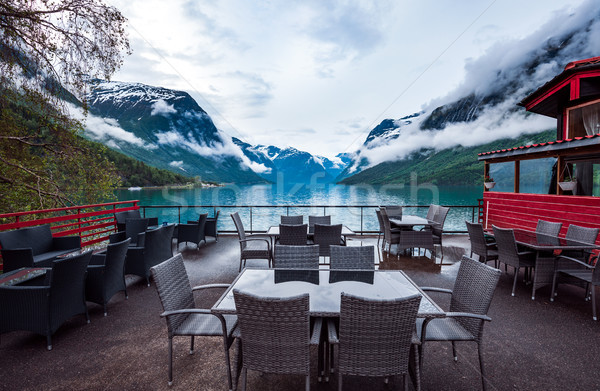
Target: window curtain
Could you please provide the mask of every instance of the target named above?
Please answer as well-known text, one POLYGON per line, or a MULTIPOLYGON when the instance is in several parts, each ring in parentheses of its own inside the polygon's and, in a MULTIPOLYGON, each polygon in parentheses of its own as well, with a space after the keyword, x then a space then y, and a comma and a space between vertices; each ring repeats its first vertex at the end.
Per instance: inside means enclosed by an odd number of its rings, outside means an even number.
POLYGON ((600 104, 599 103, 586 106, 582 107, 582 117, 586 135, 592 135, 600 133, 600 104))

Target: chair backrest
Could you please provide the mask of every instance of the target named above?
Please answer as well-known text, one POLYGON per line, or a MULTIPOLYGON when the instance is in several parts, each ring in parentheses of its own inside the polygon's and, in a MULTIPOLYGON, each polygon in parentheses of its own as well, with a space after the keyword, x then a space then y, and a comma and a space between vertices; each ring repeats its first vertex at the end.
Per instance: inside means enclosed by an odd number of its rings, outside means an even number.
POLYGON ((443 232, 443 229, 447 215, 450 209, 451 208, 440 206, 438 206, 435 214, 432 220, 437 224, 432 225, 432 230, 433 234, 437 236, 441 236, 443 232))
POLYGON ((599 229, 595 228, 591 228, 583 227, 571 224, 568 228, 565 238, 576 241, 586 243, 595 243, 598 235, 599 229))
POLYGON ((329 225, 315 224, 314 229, 314 243, 319 245, 319 252, 321 256, 330 256, 330 245, 339 245, 341 241, 342 224, 333 225, 329 225))
MULTIPOLYGON (((501 271, 467 257, 463 255, 454 286, 449 309, 450 312, 463 312, 481 315, 486 315, 490 305, 498 282, 501 274, 501 271)), ((461 318, 456 319, 474 336, 480 339, 483 328, 484 321, 471 318, 461 318)))
POLYGON ((50 282, 50 298, 51 328, 55 328, 66 319, 75 314, 85 312, 85 277, 88 265, 92 255, 92 251, 88 250, 81 254, 60 259, 53 261, 52 266, 50 282))
POLYGON ((518 249, 514 235, 514 231, 511 229, 505 229, 497 227, 493 225, 493 230, 498 250, 498 258, 500 262, 514 267, 518 267, 520 263, 518 253, 518 249))
POLYGON ((10 250, 14 249, 31 248, 33 255, 35 255, 50 251, 52 247, 53 239, 50 226, 48 223, 40 226, 28 227, 10 231, 0 232, 0 246, 4 249, 10 250))
MULTIPOLYGON (((244 240, 246 239, 246 235, 244 227, 241 219, 238 213, 239 212, 235 212, 231 214, 231 216, 233 220, 240 240, 244 240)), ((246 243, 245 242, 241 242, 242 249, 246 247, 246 243)))
POLYGON ((438 212, 439 205, 431 204, 428 209, 428 211, 426 217, 427 220, 431 220, 433 221, 435 216, 438 212))
POLYGON ((274 248, 273 268, 300 269, 319 269, 319 245, 284 245, 276 244, 274 248))
POLYGON ((125 231, 125 229, 126 219, 131 218, 142 218, 139 209, 138 210, 134 210, 119 212, 115 213, 114 215, 116 222, 118 232, 119 231, 125 231))
POLYGON ((389 220, 389 216, 387 214, 386 208, 382 207, 379 211, 380 212, 380 216, 382 220, 383 226, 384 241, 390 243, 391 243, 391 224, 389 220))
POLYGON ((480 257, 485 258, 487 257, 487 248, 486 243, 485 236, 482 224, 478 223, 474 223, 467 221, 465 221, 467 228, 472 252, 480 257))
POLYGON ((332 245, 330 248, 330 269, 350 269, 373 270, 375 269, 375 250, 374 246, 346 246, 332 245))
POLYGON ((205 227, 208 216, 208 214, 206 213, 204 214, 200 214, 199 216, 198 223, 199 235, 202 240, 206 239, 205 238, 205 227))
POLYGON ((551 222, 539 219, 538 220, 538 221, 535 232, 547 235, 554 236, 558 236, 562 227, 562 223, 558 222, 551 222))
POLYGON ((379 225, 379 232, 383 234, 385 229, 384 224, 382 217, 382 215, 380 209, 376 209, 376 213, 379 225))
POLYGON ((307 245, 307 225, 305 224, 294 225, 280 224, 279 227, 279 244, 286 245, 307 245))
POLYGON ((331 225, 331 217, 332 216, 329 215, 325 216, 308 216, 308 220, 309 230, 311 232, 313 232, 315 223, 316 224, 327 225, 331 225))
POLYGON ((217 210, 213 218, 214 220, 218 220, 218 218, 220 214, 220 210, 217 210))
MULTIPOLYGON (((163 311, 168 311, 195 308, 195 304, 192 290, 186 270, 183 261, 182 254, 178 254, 173 257, 155 266, 150 269, 152 274, 161 303, 163 311)), ((166 317, 169 335, 180 326, 186 318, 188 314, 183 314, 166 317)))
POLYGON ((126 238, 131 238, 132 243, 140 245, 144 245, 141 243, 137 243, 139 234, 144 233, 147 229, 149 221, 147 218, 127 218, 125 224, 125 234, 126 238))
POLYGON ((281 216, 280 217, 280 223, 283 224, 292 225, 296 225, 303 224, 303 217, 302 215, 294 216, 287 216, 283 215, 281 216))
POLYGON ((413 333, 415 329, 415 323, 421 299, 420 294, 391 300, 372 300, 342 293, 341 298, 339 328, 339 356, 338 365, 341 373, 368 376, 388 376, 407 373, 413 333))
POLYGON ((389 218, 393 218, 400 219, 402 218, 402 206, 385 206, 385 208, 389 218))
POLYGON ((310 331, 309 294, 287 298, 264 298, 244 293, 234 289, 234 297, 238 322, 242 337, 243 345, 243 366, 249 369, 269 373, 279 373, 308 374, 310 370, 310 331))
POLYGON ((162 226, 154 230, 149 231, 146 233, 144 249, 144 259, 146 264, 149 267, 156 265, 172 257, 173 256, 172 247, 172 239, 174 228, 174 224, 162 226))
POLYGON ((127 251, 131 239, 127 238, 126 240, 108 245, 106 250, 105 265, 104 271, 105 275, 105 280, 115 281, 119 281, 123 279, 124 268, 127 251))

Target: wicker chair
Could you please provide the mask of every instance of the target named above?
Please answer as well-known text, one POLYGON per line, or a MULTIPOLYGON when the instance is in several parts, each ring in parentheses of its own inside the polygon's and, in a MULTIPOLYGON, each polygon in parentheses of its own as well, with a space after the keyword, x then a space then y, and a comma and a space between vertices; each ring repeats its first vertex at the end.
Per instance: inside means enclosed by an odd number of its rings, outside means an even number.
POLYGON ((280 224, 279 227, 279 236, 276 243, 283 245, 291 245, 296 246, 305 245, 309 244, 307 237, 307 224, 294 225, 280 224))
POLYGON ((493 229, 498 249, 498 259, 499 263, 504 263, 505 265, 512 266, 515 270, 512 290, 511 295, 514 296, 519 271, 521 267, 528 268, 534 267, 535 263, 535 253, 530 251, 519 251, 515 239, 513 229, 503 229, 493 225, 493 229))
POLYGON ((388 245, 388 252, 391 252, 391 248, 392 244, 398 244, 400 240, 400 230, 391 228, 391 225, 385 208, 380 208, 379 211, 382 221, 384 225, 383 245, 383 249, 385 252, 385 248, 386 242, 388 245))
POLYGON ((206 244, 205 231, 205 227, 207 219, 208 214, 199 214, 199 221, 190 221, 186 224, 178 224, 177 229, 177 247, 182 242, 190 242, 194 243, 198 246, 203 240, 206 244))
POLYGON ((485 236, 482 224, 465 221, 467 228, 471 247, 470 254, 471 258, 474 254, 478 255, 480 262, 485 263, 493 261, 496 268, 498 268, 498 250, 495 242, 487 242, 485 236))
MULTIPOLYGON (((125 231, 126 225, 126 219, 137 219, 142 218, 139 209, 136 210, 131 210, 122 212, 118 212, 114 214, 116 224, 117 228, 117 231, 122 232, 120 231, 125 231)), ((158 226, 158 217, 150 217, 148 225, 151 226, 158 226)))
POLYGON ((130 274, 137 275, 146 279, 147 286, 150 286, 150 279, 151 273, 150 269, 173 256, 172 247, 172 240, 174 225, 162 226, 154 230, 146 231, 145 243, 143 247, 129 247, 127 254, 125 270, 125 274, 130 274))
POLYGON ((569 261, 570 265, 565 265, 555 270, 552 287, 551 301, 554 301, 557 286, 559 282, 570 283, 574 280, 578 282, 584 282, 586 285, 586 299, 591 295, 593 314, 593 320, 598 320, 596 309, 596 299, 595 295, 596 287, 600 286, 600 263, 597 255, 590 264, 578 259, 564 256, 560 256, 557 260, 564 261, 569 261))
POLYGON ((443 230, 446 218, 450 208, 446 207, 438 206, 437 211, 432 220, 436 223, 431 226, 432 237, 434 245, 439 245, 441 258, 440 259, 440 264, 443 260, 443 241, 442 243, 443 235, 443 230))
POLYGON ((211 236, 215 238, 215 241, 218 241, 218 231, 217 227, 218 219, 220 212, 220 210, 217 210, 215 216, 211 218, 207 218, 206 221, 205 225, 204 234, 206 236, 211 236))
POLYGON ((435 216, 438 213, 438 209, 441 207, 439 205, 431 204, 428 209, 428 211, 426 217, 427 220, 433 221, 435 216))
POLYGON ((562 223, 558 222, 551 222, 539 219, 536 228, 536 233, 539 233, 551 236, 558 236, 562 227, 562 223))
POLYGON ((85 289, 86 300, 102 305, 105 317, 107 314, 107 304, 110 300, 117 292, 123 291, 128 298, 124 276, 125 260, 130 240, 129 238, 121 242, 108 245, 105 254, 93 254, 87 269, 87 275, 85 289))
POLYGON ((341 235, 342 229, 342 224, 334 225, 329 225, 315 224, 314 229, 314 243, 319 245, 319 255, 326 257, 330 256, 330 245, 344 245, 344 243, 341 235))
POLYGON ((277 269, 283 268, 290 269, 319 269, 319 245, 281 245, 277 244, 274 246, 273 267, 277 269))
POLYGON ((143 218, 128 218, 125 223, 124 230, 113 234, 109 235, 109 243, 118 243, 123 241, 128 238, 132 239, 131 240, 128 246, 135 247, 144 247, 145 233, 147 230, 149 223, 149 219, 143 218))
POLYGON ((236 211, 231 216, 235 224, 239 239, 240 249, 240 263, 239 270, 241 273, 242 265, 245 267, 246 261, 248 259, 267 259, 269 268, 271 265, 272 256, 270 239, 268 236, 255 234, 251 235, 247 235, 240 217, 236 211))
POLYGON ((237 319, 235 315, 218 315, 212 314, 210 309, 196 309, 193 291, 202 289, 215 288, 228 288, 229 284, 211 284, 192 288, 180 253, 173 257, 151 268, 152 275, 154 279, 163 310, 160 316, 166 319, 168 331, 169 366, 168 373, 168 384, 172 385, 173 379, 172 366, 173 336, 191 336, 190 355, 194 350, 194 336, 203 336, 222 337, 225 354, 225 359, 227 371, 229 390, 233 390, 229 353, 229 349, 234 339, 233 332, 237 324, 237 319))
POLYGON ((449 310, 444 318, 436 318, 427 322, 423 319, 417 319, 417 331, 421 339, 420 354, 420 364, 424 363, 422 359, 425 342, 436 341, 452 341, 454 360, 458 360, 455 347, 455 341, 472 341, 477 343, 480 368, 483 390, 487 389, 481 345, 485 321, 492 321, 487 313, 500 277, 501 271, 467 257, 463 256, 454 285, 453 290, 439 288, 421 287, 425 291, 432 291, 451 294, 449 310))
POLYGON ((292 225, 299 225, 303 224, 303 217, 302 215, 294 216, 287 216, 283 215, 281 216, 280 217, 280 222, 281 224, 292 225))
POLYGON ((403 375, 404 383, 404 389, 407 390, 410 358, 413 349, 414 366, 416 377, 416 388, 420 390, 420 369, 418 363, 418 350, 412 343, 416 341, 415 332, 415 323, 421 299, 421 295, 415 295, 394 300, 372 300, 341 293, 339 332, 337 332, 333 321, 328 321, 328 340, 331 345, 339 344, 338 365, 338 390, 342 391, 342 375, 347 375, 377 377, 388 377, 396 375, 403 375))
POLYGON ((242 390, 246 390, 247 370, 253 370, 267 373, 284 374, 296 374, 305 376, 305 389, 310 391, 310 345, 319 345, 322 326, 322 322, 320 318, 315 319, 312 334, 310 328, 309 301, 309 294, 282 299, 278 298, 262 298, 234 290, 234 297, 242 344, 242 390))
MULTIPOLYGON (((587 243, 595 243, 599 233, 599 229, 595 228, 589 228, 570 224, 564 239, 580 242, 587 243)), ((569 251, 563 251, 560 255, 571 257, 583 259, 588 258, 592 253, 588 250, 573 250, 569 251)))
POLYGON ((309 233, 313 233, 314 231, 314 225, 316 224, 327 225, 331 225, 331 217, 330 215, 327 215, 323 216, 308 216, 309 233))
POLYGON ((344 246, 332 245, 330 248, 330 269, 350 269, 371 270, 375 269, 375 246, 344 246))
POLYGON ((386 206, 381 208, 385 208, 389 218, 401 219, 402 217, 402 213, 403 209, 402 206, 386 206))
POLYGON ((53 261, 51 270, 47 272, 44 286, 29 286, 17 285, 0 287, 0 333, 18 330, 24 330, 47 336, 47 350, 52 350, 51 337, 65 321, 78 314, 85 314, 88 324, 89 320, 85 299, 85 274, 92 252, 89 250, 81 254, 53 261))

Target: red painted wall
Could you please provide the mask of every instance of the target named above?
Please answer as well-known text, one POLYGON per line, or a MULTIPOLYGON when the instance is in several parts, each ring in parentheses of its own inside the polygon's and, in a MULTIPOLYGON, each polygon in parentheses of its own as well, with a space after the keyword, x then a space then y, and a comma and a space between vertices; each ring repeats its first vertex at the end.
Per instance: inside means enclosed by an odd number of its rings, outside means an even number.
POLYGON ((483 226, 491 229, 493 225, 505 228, 521 228, 535 231, 538 219, 563 223, 561 236, 565 235, 569 225, 574 224, 587 227, 600 228, 600 197, 569 196, 495 192, 485 191, 483 202, 483 226))

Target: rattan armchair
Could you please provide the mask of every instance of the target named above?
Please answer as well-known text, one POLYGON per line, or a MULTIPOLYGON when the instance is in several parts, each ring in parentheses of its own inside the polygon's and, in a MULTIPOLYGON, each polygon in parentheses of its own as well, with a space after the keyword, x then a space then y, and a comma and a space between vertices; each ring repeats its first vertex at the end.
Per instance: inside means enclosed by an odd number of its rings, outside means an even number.
POLYGON ((126 297, 128 297, 124 275, 125 261, 130 238, 121 242, 108 245, 105 253, 93 255, 88 266, 85 290, 86 300, 102 305, 105 317, 107 314, 107 304, 110 300, 117 292, 124 291, 126 297))
POLYGON ((304 224, 303 221, 303 217, 302 215, 298 215, 292 216, 281 215, 280 218, 280 224, 293 225, 299 225, 304 224))
MULTIPOLYGON (((126 225, 126 219, 138 219, 142 218, 139 209, 135 209, 137 210, 132 210, 114 213, 115 222, 117 227, 117 231, 125 231, 126 225)), ((147 219, 149 220, 148 226, 158 226, 158 217, 151 217, 147 219)))
POLYGON ((350 269, 371 270, 375 269, 375 246, 346 246, 332 245, 330 248, 330 269, 350 269))
POLYGON ((511 295, 514 296, 519 271, 522 267, 526 269, 534 267, 535 263, 535 252, 529 251, 519 251, 512 229, 503 229, 493 225, 493 230, 497 245, 498 251, 498 261, 506 265, 511 266, 515 269, 513 284, 511 295))
POLYGON ((116 233, 111 234, 109 237, 109 243, 118 243, 123 241, 128 238, 132 239, 131 240, 128 246, 135 247, 144 247, 145 233, 148 228, 149 224, 149 219, 145 218, 127 218, 124 224, 123 230, 116 233))
POLYGON ((229 390, 233 390, 229 353, 229 349, 234 339, 233 332, 237 324, 237 317, 233 315, 218 315, 211 313, 211 309, 202 309, 196 308, 193 291, 211 288, 228 288, 229 284, 211 284, 192 288, 180 253, 173 257, 151 268, 152 275, 154 279, 163 310, 161 314, 166 320, 168 331, 168 347, 169 353, 168 384, 173 385, 173 336, 191 336, 190 355, 194 352, 194 336, 221 337, 223 340, 229 390))
POLYGON ((284 224, 279 224, 279 236, 276 243, 283 245, 291 245, 296 246, 309 244, 307 237, 307 224, 292 225, 284 224))
POLYGON ((416 389, 420 389, 420 374, 418 350, 414 344, 415 338, 415 323, 422 295, 415 295, 394 300, 373 300, 342 293, 341 297, 339 327, 337 331, 333 321, 328 321, 328 342, 332 345, 338 345, 338 390, 342 391, 342 375, 378 377, 386 378, 397 375, 403 375, 404 383, 403 389, 407 390, 410 358, 413 352, 416 389))
POLYGON ((310 345, 319 345, 322 325, 321 318, 315 319, 312 332, 309 311, 309 294, 287 298, 264 298, 244 293, 238 290, 234 290, 234 298, 241 336, 242 356, 242 390, 246 390, 247 370, 253 370, 266 373, 285 374, 296 374, 305 376, 305 390, 310 391, 310 345))
POLYGON ((53 261, 51 270, 47 272, 44 285, 38 286, 29 286, 17 285, 0 287, 0 333, 18 330, 25 330, 46 336, 48 350, 52 349, 52 336, 65 321, 78 314, 85 314, 88 324, 89 320, 85 299, 85 278, 87 266, 91 257, 91 249, 81 254, 53 261))
POLYGON ((417 331, 421 340, 420 351, 420 364, 423 364, 423 353, 426 342, 439 341, 448 341, 452 342, 454 361, 458 360, 455 345, 455 341, 472 341, 477 343, 482 385, 483 389, 486 390, 486 380, 481 346, 485 321, 492 321, 487 313, 500 277, 501 271, 467 257, 463 255, 452 291, 440 288, 422 287, 423 291, 431 291, 449 294, 451 295, 449 310, 444 318, 434 318, 429 321, 419 318, 417 322, 417 331))
POLYGON ((162 226, 154 230, 147 231, 145 237, 145 242, 143 247, 128 247, 125 270, 125 274, 130 274, 137 275, 146 279, 147 286, 150 286, 150 279, 151 273, 150 269, 154 266, 170 258, 173 256, 172 247, 172 240, 174 225, 162 226))
POLYGON ((586 299, 591 296, 593 315, 593 320, 598 320, 596 309, 596 297, 595 295, 596 287, 600 286, 600 267, 597 255, 592 262, 588 263, 578 259, 564 256, 560 256, 559 260, 564 262, 568 261, 569 265, 564 265, 556 269, 554 274, 552 288, 551 301, 554 301, 556 291, 559 282, 567 283, 578 282, 584 282, 586 291, 585 293, 586 299))
POLYGON ((539 219, 536 228, 536 233, 539 233, 552 236, 558 236, 562 227, 562 223, 560 222, 551 222, 539 219))
POLYGON ((249 259, 266 259, 270 268, 272 260, 271 244, 269 236, 257 234, 247 235, 240 217, 238 213, 236 212, 231 215, 235 225, 238 235, 240 247, 240 260, 239 271, 241 272, 243 265, 245 268, 246 260, 249 259))
POLYGON ((496 268, 498 268, 498 250, 495 242, 488 242, 486 239, 482 224, 465 221, 467 227, 470 243, 470 254, 471 258, 475 253, 479 258, 479 262, 485 263, 493 261, 496 268))
POLYGON ((277 269, 285 268, 288 269, 319 269, 319 245, 281 245, 277 244, 274 246, 273 263, 273 267, 277 269))
POLYGON ((319 255, 325 257, 330 256, 330 245, 346 245, 343 241, 341 233, 342 231, 342 224, 332 225, 324 225, 316 223, 314 227, 314 243, 319 245, 319 255))
POLYGON ((392 229, 390 221, 385 208, 380 208, 378 212, 384 226, 383 231, 383 251, 385 251, 386 243, 388 244, 388 252, 391 252, 391 248, 393 244, 398 244, 400 240, 400 236, 401 232, 399 229, 392 229))
POLYGON ((215 241, 218 241, 218 227, 217 227, 220 210, 217 210, 214 217, 206 219, 205 228, 204 233, 205 231, 205 236, 211 236, 215 238, 215 241))
POLYGON ((331 225, 331 216, 329 215, 326 215, 322 216, 308 216, 309 233, 314 231, 314 225, 316 224, 327 225, 331 225))
POLYGON ((207 220, 208 214, 200 214, 198 221, 190 221, 186 224, 177 224, 177 232, 176 236, 177 240, 177 247, 182 242, 191 242, 196 244, 196 246, 199 246, 200 242, 204 241, 206 244, 205 231, 205 227, 207 220))

